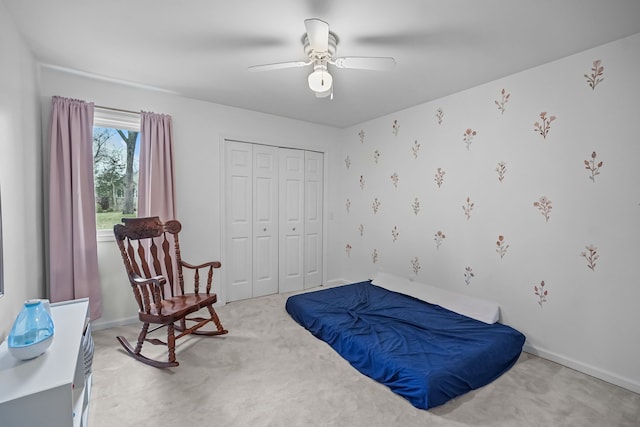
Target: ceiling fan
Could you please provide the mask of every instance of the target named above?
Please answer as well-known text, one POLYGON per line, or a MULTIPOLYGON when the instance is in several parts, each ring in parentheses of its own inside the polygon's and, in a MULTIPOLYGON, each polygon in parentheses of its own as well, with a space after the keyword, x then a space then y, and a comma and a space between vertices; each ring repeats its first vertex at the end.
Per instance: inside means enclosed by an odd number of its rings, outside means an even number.
POLYGON ((302 40, 305 54, 310 58, 306 61, 293 61, 252 66, 247 69, 253 72, 309 66, 313 65, 313 71, 308 77, 309 88, 315 92, 316 96, 321 98, 329 96, 333 99, 333 78, 328 69, 328 65, 332 65, 338 68, 363 69, 370 70, 388 70, 394 67, 396 63, 395 59, 391 57, 334 57, 338 40, 336 34, 330 31, 328 23, 315 18, 305 20, 306 33, 302 40))

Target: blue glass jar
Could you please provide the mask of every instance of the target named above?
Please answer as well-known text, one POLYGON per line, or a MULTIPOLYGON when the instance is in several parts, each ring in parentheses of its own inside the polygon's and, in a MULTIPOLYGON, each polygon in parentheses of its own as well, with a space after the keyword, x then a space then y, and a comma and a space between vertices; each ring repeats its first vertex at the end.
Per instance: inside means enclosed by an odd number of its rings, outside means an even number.
POLYGON ((8 348, 10 353, 15 357, 21 360, 28 360, 39 356, 44 353, 51 344, 54 333, 54 323, 49 313, 46 309, 41 300, 27 300, 15 321, 8 338, 8 348))

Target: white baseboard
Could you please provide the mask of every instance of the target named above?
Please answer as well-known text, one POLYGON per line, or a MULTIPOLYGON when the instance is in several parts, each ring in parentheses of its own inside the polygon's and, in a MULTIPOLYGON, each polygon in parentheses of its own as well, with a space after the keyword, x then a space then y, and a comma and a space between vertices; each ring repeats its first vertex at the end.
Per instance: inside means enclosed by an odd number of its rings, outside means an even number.
POLYGON ((526 343, 524 344, 523 351, 552 361, 594 377, 634 392, 640 394, 640 383, 618 375, 584 363, 526 343))
POLYGON ((118 319, 109 321, 100 321, 99 319, 91 322, 91 327, 93 331, 97 331, 114 327, 124 326, 132 324, 139 322, 139 320, 137 316, 131 317, 118 319))

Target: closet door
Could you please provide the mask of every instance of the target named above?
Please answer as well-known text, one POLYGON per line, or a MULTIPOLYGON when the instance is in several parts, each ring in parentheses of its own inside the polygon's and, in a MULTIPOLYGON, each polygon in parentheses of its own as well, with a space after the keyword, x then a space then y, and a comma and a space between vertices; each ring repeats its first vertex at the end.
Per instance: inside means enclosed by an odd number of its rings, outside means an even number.
POLYGON ((304 242, 304 288, 306 289, 322 285, 323 245, 323 235, 322 231, 323 221, 323 154, 317 152, 305 151, 305 171, 304 214, 305 219, 304 228, 305 237, 304 242))
POLYGON ((280 220, 279 257, 279 292, 288 292, 303 289, 304 283, 304 183, 305 178, 304 167, 304 151, 300 150, 280 148, 280 209, 279 216, 280 220))
POLYGON ((279 226, 278 219, 278 202, 279 148, 261 145, 253 145, 253 152, 253 296, 255 297, 278 293, 278 237, 278 230, 279 226))
POLYGON ((224 265, 227 282, 226 293, 227 301, 233 301, 252 297, 253 291, 253 218, 252 202, 253 196, 253 157, 251 144, 232 141, 226 141, 225 152, 226 171, 225 210, 227 233, 226 242, 226 252, 227 256, 224 265))

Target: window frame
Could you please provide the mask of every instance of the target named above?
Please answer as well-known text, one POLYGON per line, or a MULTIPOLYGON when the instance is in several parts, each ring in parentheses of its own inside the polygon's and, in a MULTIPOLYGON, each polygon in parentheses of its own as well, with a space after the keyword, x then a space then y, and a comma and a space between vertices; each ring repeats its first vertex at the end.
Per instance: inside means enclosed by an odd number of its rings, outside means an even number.
MULTIPOLYGON (((141 118, 141 114, 139 113, 111 108, 95 106, 94 109, 94 114, 93 127, 99 127, 135 131, 140 132, 141 128, 140 124, 141 118)), ((115 238, 111 229, 96 229, 97 242, 106 242, 115 241, 115 238)))
POLYGON ((3 246, 2 223, 2 206, 1 187, 0 190, 0 299, 4 294, 4 274, 3 253, 3 246))

